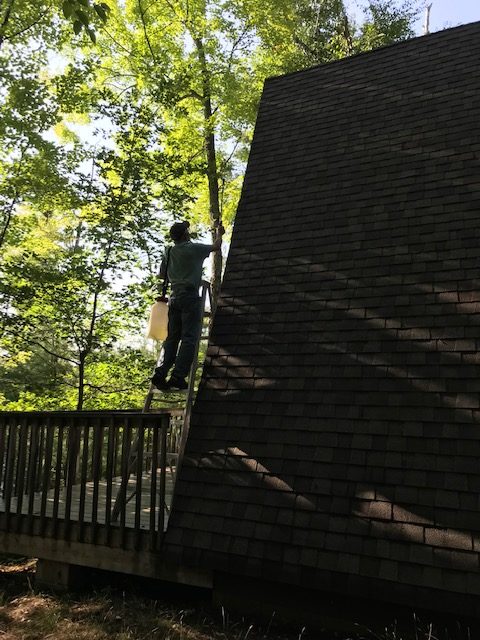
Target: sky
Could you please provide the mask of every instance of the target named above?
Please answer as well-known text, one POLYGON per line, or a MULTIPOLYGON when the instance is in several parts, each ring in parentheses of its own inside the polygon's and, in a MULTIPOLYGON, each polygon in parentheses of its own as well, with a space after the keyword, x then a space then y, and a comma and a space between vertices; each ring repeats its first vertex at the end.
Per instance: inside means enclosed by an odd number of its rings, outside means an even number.
MULTIPOLYGON (((430 32, 438 31, 443 29, 473 22, 480 21, 480 0, 424 0, 425 4, 431 4, 430 19, 430 32)), ((362 15, 361 7, 366 3, 361 0, 347 0, 347 3, 354 16, 360 18, 362 15)), ((424 14, 423 12, 415 26, 416 34, 421 36, 423 32, 424 14)))

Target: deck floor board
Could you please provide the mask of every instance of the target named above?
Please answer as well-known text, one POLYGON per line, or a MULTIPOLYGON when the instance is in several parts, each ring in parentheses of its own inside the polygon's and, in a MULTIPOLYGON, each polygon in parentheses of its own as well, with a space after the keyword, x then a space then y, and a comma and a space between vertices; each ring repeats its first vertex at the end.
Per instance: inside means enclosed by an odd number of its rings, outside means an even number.
MULTIPOLYGON (((142 491, 140 509, 140 529, 145 530, 150 530, 150 492, 151 474, 145 472, 142 477, 142 491)), ((135 518, 136 496, 129 498, 136 489, 136 476, 132 475, 129 479, 127 490, 127 501, 125 517, 125 527, 130 528, 135 528, 135 518)), ((106 524, 107 482, 103 480, 98 483, 98 500, 96 514, 96 520, 98 524, 106 524)), ((172 500, 175 470, 168 469, 166 473, 165 507, 164 522, 166 528, 172 500)), ((94 485, 93 481, 85 484, 85 501, 83 522, 90 524, 93 520, 93 503, 94 485)), ((70 521, 79 522, 80 498, 81 484, 74 484, 72 490, 70 521)), ((66 496, 66 487, 62 486, 59 494, 58 511, 58 519, 65 520, 66 496)), ((115 477, 112 481, 112 495, 110 509, 110 513, 114 506, 116 498, 120 491, 121 477, 115 477)), ((54 489, 50 489, 47 495, 46 508, 46 517, 53 517, 54 501, 54 489)), ((42 494, 38 492, 34 494, 33 516, 40 516, 42 494)), ((24 494, 21 511, 22 515, 28 515, 29 495, 24 494)), ((12 497, 10 505, 10 513, 17 513, 17 497, 12 497)), ((2 493, 0 497, 0 512, 6 512, 6 505, 2 493)), ((157 501, 158 501, 160 481, 160 472, 157 471, 157 501)), ((120 516, 115 522, 111 522, 111 526, 120 526, 120 516)), ((156 506, 156 519, 158 523, 159 506, 156 506)))

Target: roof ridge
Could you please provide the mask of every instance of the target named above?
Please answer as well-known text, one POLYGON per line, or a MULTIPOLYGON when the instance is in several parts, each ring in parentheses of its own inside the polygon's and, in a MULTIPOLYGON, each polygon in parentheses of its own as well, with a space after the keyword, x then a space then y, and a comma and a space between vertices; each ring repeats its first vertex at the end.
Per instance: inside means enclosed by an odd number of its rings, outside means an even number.
POLYGON ((353 55, 342 58, 338 60, 334 60, 317 64, 310 67, 274 76, 270 76, 265 79, 265 83, 285 78, 290 76, 309 73, 316 69, 334 65, 344 64, 358 58, 378 54, 379 51, 384 51, 395 47, 406 46, 411 46, 421 40, 434 39, 441 37, 445 37, 445 34, 464 29, 480 28, 480 21, 476 21, 470 23, 464 24, 423 35, 418 36, 390 44, 381 46, 377 48, 357 53, 353 55))

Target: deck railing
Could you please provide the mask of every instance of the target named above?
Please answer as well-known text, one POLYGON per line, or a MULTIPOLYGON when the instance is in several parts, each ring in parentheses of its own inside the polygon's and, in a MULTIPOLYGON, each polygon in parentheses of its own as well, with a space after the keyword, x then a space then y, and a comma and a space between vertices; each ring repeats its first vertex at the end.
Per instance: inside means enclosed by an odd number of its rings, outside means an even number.
POLYGON ((165 528, 172 494, 182 415, 177 412, 146 414, 134 412, 0 412, 0 530, 128 549, 159 549, 165 528))

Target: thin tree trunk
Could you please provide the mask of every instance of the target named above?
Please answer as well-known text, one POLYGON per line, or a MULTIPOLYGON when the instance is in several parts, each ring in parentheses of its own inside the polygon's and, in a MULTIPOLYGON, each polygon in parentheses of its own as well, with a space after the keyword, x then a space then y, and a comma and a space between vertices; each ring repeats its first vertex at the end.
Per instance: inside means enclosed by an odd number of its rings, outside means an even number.
MULTIPOLYGON (((209 207, 211 231, 214 236, 218 227, 221 222, 221 217, 219 191, 219 182, 216 153, 215 136, 213 121, 213 113, 211 99, 211 93, 210 74, 206 59, 204 44, 202 38, 194 38, 201 70, 203 91, 202 99, 204 118, 204 140, 207 164, 207 172, 209 195, 209 207)), ((222 268, 222 255, 220 251, 213 253, 212 309, 212 315, 215 311, 221 284, 222 268)))
POLYGON ((100 270, 94 294, 89 330, 85 342, 85 348, 80 352, 79 365, 79 373, 77 411, 83 408, 85 380, 84 382, 85 368, 85 362, 88 355, 92 352, 93 346, 93 340, 95 332, 97 319, 98 319, 97 312, 99 297, 104 275, 108 265, 112 248, 113 240, 113 229, 110 237, 104 259, 100 270))
POLYGON ((7 232, 11 222, 14 208, 17 203, 18 199, 18 194, 16 191, 15 194, 7 210, 6 214, 6 218, 2 229, 0 233, 0 247, 3 245, 5 238, 7 232))
POLYGON ((82 351, 79 358, 79 362, 78 377, 79 375, 78 384, 78 395, 76 411, 81 411, 83 407, 84 397, 84 392, 85 378, 84 380, 85 372, 85 360, 87 355, 87 351, 82 351))

